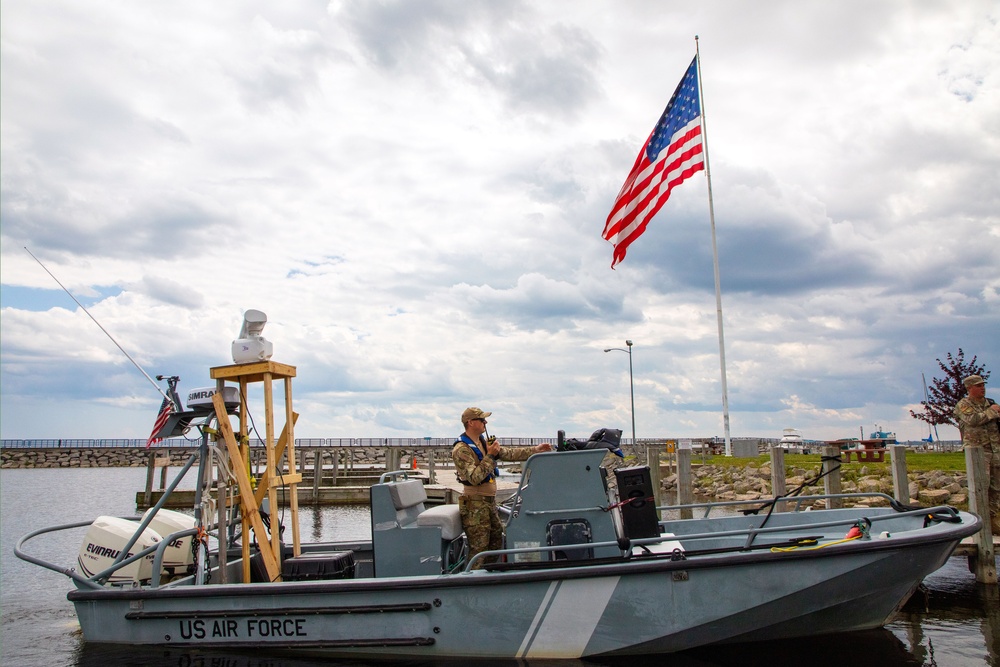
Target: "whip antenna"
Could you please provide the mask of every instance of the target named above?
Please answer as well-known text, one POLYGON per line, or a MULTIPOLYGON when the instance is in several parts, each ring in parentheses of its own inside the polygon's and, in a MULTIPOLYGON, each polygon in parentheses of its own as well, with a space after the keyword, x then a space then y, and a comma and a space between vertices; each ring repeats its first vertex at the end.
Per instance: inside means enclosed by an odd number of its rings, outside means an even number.
POLYGON ((96 319, 83 305, 29 249, 25 245, 24 249, 55 281, 108 337, 128 359, 147 379, 166 400, 173 402, 171 398, 161 388, 132 357, 96 319))

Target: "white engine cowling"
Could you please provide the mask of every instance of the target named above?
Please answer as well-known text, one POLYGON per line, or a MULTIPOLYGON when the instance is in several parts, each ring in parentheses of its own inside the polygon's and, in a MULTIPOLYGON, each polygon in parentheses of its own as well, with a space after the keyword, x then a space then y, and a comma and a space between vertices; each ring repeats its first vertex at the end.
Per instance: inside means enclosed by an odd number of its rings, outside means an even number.
MULTIPOLYGON (((193 553, 191 547, 193 536, 186 536, 174 540, 165 548, 162 563, 163 570, 178 574, 183 573, 193 562, 193 553)), ((174 533, 195 528, 197 524, 194 517, 172 510, 160 509, 150 522, 148 527, 152 529, 164 539, 174 533)), ((151 507, 143 516, 143 521, 152 511, 151 507)))
MULTIPOLYGON (((111 516, 99 516, 91 525, 86 534, 81 545, 78 557, 78 564, 83 575, 90 577, 105 570, 112 565, 122 550, 135 533, 139 526, 138 522, 111 516)), ((108 579, 109 583, 121 584, 147 580, 151 578, 154 553, 150 554, 114 572, 108 579)), ((136 553, 160 542, 161 538, 157 532, 147 527, 133 545, 129 555, 136 553)))

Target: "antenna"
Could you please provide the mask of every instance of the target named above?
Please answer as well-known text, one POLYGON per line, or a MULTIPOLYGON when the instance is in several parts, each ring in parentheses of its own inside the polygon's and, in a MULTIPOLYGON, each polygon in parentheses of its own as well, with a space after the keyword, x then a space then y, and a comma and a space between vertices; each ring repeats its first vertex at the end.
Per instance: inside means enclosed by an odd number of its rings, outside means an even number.
POLYGON ((147 379, 166 400, 173 402, 170 396, 165 392, 161 388, 145 371, 133 358, 97 320, 83 305, 25 245, 24 249, 53 279, 94 322, 108 337, 129 360, 147 379))

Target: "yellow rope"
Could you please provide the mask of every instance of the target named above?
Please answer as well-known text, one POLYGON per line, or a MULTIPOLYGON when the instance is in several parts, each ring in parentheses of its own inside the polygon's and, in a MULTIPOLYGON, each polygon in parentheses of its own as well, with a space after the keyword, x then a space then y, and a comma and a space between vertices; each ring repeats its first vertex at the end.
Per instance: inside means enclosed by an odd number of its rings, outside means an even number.
POLYGON ((816 546, 808 547, 801 547, 797 546, 787 547, 772 547, 770 551, 775 553, 780 552, 790 552, 796 550, 815 550, 840 544, 859 539, 861 535, 843 539, 816 546))

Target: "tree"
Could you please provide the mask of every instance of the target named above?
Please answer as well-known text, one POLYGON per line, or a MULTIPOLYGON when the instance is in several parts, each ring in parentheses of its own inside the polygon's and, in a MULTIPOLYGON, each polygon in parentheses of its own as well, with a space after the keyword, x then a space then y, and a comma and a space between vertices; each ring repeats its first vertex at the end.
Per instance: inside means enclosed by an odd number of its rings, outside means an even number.
POLYGON ((934 377, 928 391, 928 400, 922 401, 923 412, 909 411, 912 417, 932 425, 947 424, 958 427, 957 423, 953 416, 953 410, 958 401, 966 395, 963 379, 971 375, 980 375, 985 381, 990 376, 984 365, 976 364, 976 355, 966 364, 963 351, 960 347, 956 355, 947 354, 945 363, 940 358, 936 360, 940 368, 945 374, 943 378, 934 377))

